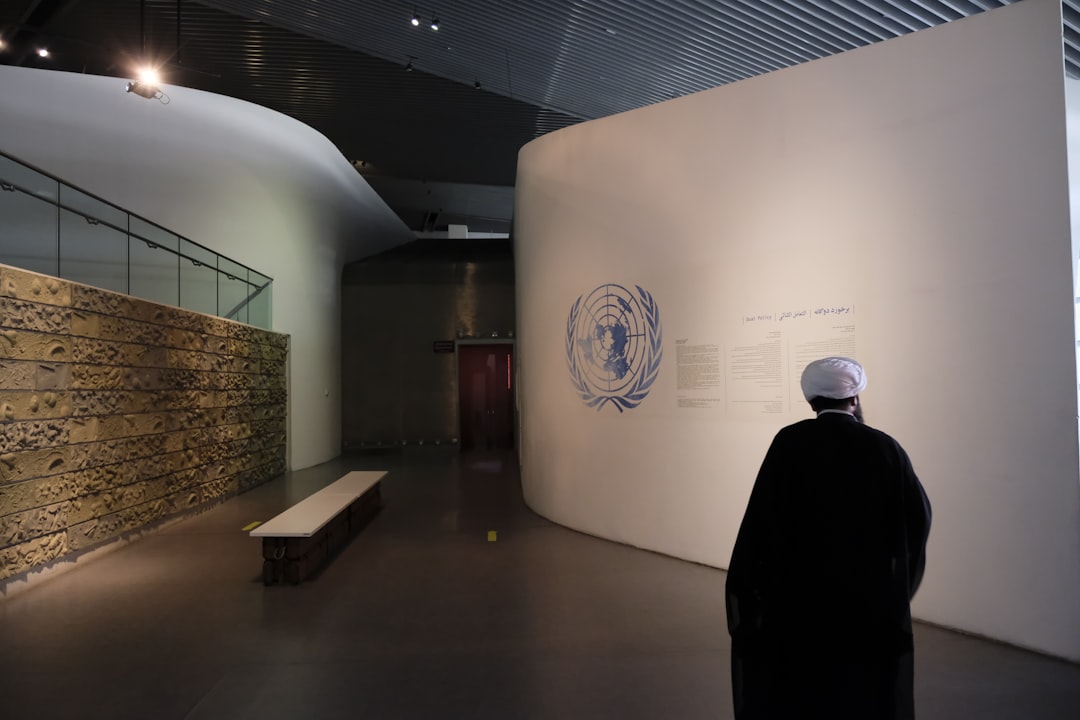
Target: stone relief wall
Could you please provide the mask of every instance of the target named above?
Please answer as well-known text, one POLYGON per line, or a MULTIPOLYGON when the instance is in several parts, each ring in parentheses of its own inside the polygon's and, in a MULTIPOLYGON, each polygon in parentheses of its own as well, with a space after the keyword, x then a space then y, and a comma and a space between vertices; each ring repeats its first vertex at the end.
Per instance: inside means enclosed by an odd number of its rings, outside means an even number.
POLYGON ((285 470, 288 337, 253 327, 0 265, 0 582, 255 487, 285 470))

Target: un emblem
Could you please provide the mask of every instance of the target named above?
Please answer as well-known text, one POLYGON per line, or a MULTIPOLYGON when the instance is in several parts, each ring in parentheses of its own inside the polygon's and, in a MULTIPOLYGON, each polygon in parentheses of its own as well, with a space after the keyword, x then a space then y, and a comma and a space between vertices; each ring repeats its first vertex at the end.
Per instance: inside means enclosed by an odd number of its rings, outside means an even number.
POLYGON ((598 287, 586 297, 580 296, 571 307, 566 328, 566 351, 572 383, 585 404, 598 410, 610 402, 620 411, 637 407, 645 398, 657 376, 662 358, 662 333, 658 309, 650 293, 636 285, 637 295, 620 285, 606 284, 598 287))

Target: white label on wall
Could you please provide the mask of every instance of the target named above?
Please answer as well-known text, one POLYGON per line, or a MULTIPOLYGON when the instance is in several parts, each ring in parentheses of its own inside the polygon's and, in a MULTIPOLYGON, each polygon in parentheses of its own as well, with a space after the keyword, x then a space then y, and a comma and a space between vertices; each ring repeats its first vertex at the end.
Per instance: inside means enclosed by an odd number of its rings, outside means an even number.
POLYGON ((741 419, 788 419, 794 415, 803 415, 805 408, 800 386, 801 373, 809 362, 830 355, 856 357, 854 304, 796 308, 750 313, 741 316, 725 349, 726 365, 725 375, 726 409, 729 417, 741 419))
POLYGON ((676 340, 677 388, 677 405, 681 408, 705 409, 712 408, 723 408, 724 400, 724 384, 723 361, 721 354, 721 345, 710 343, 698 343, 686 337, 676 340))

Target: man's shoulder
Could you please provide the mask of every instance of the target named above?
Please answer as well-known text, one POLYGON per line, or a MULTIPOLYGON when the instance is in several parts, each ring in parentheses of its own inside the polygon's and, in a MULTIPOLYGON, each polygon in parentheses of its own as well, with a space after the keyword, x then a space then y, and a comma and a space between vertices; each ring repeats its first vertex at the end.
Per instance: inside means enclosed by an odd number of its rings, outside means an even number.
POLYGON ((867 446, 874 446, 891 458, 894 462, 902 465, 908 462, 906 452, 900 443, 891 435, 884 431, 862 423, 857 423, 856 437, 861 437, 867 446))
POLYGON ((836 430, 879 443, 900 447, 899 442, 892 436, 886 432, 870 425, 857 421, 849 416, 832 415, 805 419, 783 427, 778 433, 776 437, 796 437, 810 435, 836 430))
POLYGON ((801 420, 784 427, 778 432, 782 433, 793 433, 802 431, 813 427, 816 420, 815 418, 810 418, 801 420))
POLYGON ((895 445, 899 447, 898 441, 890 434, 880 429, 863 423, 858 423, 860 431, 868 434, 883 442, 895 445))

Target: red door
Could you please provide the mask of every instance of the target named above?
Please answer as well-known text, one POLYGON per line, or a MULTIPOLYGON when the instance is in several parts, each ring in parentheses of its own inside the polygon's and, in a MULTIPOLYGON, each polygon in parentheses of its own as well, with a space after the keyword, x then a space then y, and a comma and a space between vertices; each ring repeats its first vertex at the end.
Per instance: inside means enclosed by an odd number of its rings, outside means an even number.
POLYGON ((458 345, 458 353, 461 444, 462 450, 475 450, 512 449, 514 445, 512 378, 512 343, 484 345, 458 345))

